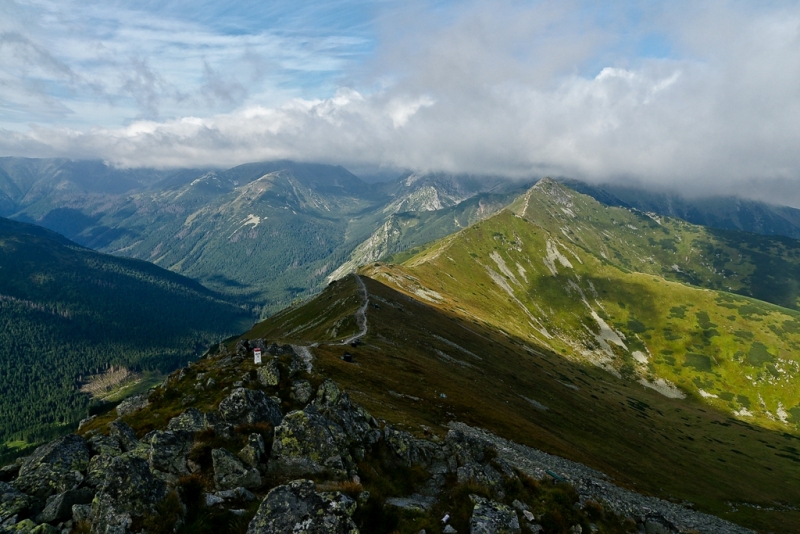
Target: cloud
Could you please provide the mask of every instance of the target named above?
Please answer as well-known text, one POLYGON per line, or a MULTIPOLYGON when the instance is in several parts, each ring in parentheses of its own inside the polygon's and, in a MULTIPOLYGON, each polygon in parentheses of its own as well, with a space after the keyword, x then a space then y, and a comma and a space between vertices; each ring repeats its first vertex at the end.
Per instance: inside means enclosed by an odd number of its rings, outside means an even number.
MULTIPOLYGON (((228 166, 249 161, 280 158, 336 163, 348 166, 507 174, 513 176, 562 175, 597 181, 628 181, 696 195, 731 193, 800 207, 800 69, 800 8, 793 3, 760 5, 727 2, 605 3, 603 8, 583 2, 535 2, 483 2, 387 4, 374 19, 377 47, 366 59, 347 61, 341 50, 361 46, 343 36, 323 36, 306 46, 293 41, 287 54, 275 54, 285 36, 273 34, 245 38, 187 32, 181 42, 221 43, 216 60, 192 51, 198 62, 195 87, 180 106, 171 92, 181 85, 168 78, 162 86, 141 76, 139 109, 148 109, 149 87, 153 87, 153 109, 178 108, 163 119, 86 127, 66 127, 57 123, 0 131, 0 152, 17 155, 63 155, 73 157, 99 157, 123 166, 228 166), (225 59, 242 66, 255 58, 261 68, 238 72, 221 66, 225 59)), ((163 64, 186 70, 190 59, 175 57, 163 64)), ((159 34, 150 24, 145 42, 156 42, 159 34)), ((157 72, 165 72, 149 60, 145 65, 157 72)))

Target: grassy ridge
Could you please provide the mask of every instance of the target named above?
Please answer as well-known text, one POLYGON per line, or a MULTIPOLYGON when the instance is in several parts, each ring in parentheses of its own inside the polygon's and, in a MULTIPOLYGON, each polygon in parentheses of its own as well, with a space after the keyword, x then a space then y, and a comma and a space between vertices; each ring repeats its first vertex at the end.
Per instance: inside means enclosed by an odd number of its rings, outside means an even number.
POLYGON ((565 358, 559 353, 542 348, 526 337, 502 331, 476 318, 425 303, 363 276, 371 301, 366 313, 369 329, 362 345, 354 348, 327 344, 330 326, 358 308, 358 289, 352 278, 342 279, 311 301, 261 323, 243 336, 251 339, 266 336, 271 341, 320 345, 312 348, 315 370, 336 380, 374 415, 416 433, 423 427, 441 437, 448 421, 457 420, 492 430, 504 437, 588 464, 611 475, 618 484, 668 499, 692 501, 702 510, 763 531, 792 531, 800 515, 785 505, 800 505, 800 458, 797 438, 740 421, 696 398, 671 399, 631 381, 617 378, 588 363, 565 358), (355 363, 345 363, 339 358, 346 349, 353 354, 355 363))
MULTIPOLYGON (((627 379, 639 381, 672 396, 693 395, 722 410, 772 428, 796 429, 800 419, 800 393, 794 385, 800 369, 800 314, 795 311, 730 293, 695 288, 647 273, 631 271, 610 261, 613 251, 622 249, 623 237, 613 240, 613 245, 589 242, 591 238, 613 233, 593 228, 586 220, 591 217, 566 204, 560 205, 575 214, 571 235, 553 216, 549 225, 537 204, 537 223, 508 210, 441 241, 399 266, 382 265, 370 267, 366 272, 436 306, 551 349, 573 359, 589 361, 627 379), (589 246, 602 247, 599 254, 590 252, 589 246)), ((524 197, 511 207, 526 215, 532 211, 534 199, 524 197)), ((533 189, 535 195, 553 198, 553 192, 533 189)), ((656 271, 658 263, 642 262, 656 271)))

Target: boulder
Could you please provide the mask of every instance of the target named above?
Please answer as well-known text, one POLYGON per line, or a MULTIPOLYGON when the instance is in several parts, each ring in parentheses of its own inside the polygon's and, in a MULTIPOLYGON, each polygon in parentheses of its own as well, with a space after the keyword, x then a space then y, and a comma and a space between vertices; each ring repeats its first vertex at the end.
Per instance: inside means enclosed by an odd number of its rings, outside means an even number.
POLYGON ((353 500, 339 492, 323 494, 317 493, 313 482, 306 480, 297 480, 272 489, 261 504, 255 516, 249 524, 247 534, 279 534, 290 532, 309 534, 357 534, 359 530, 349 515, 355 510, 355 504, 353 500))
POLYGON ((18 476, 21 464, 16 462, 11 464, 4 466, 0 469, 0 481, 7 482, 18 476))
POLYGON ((279 403, 268 397, 261 391, 242 388, 237 388, 219 404, 219 415, 225 422, 233 425, 261 423, 265 422, 269 423, 274 427, 279 425, 282 419, 282 415, 279 403))
POLYGON ((200 411, 195 408, 189 408, 179 415, 171 419, 167 425, 167 429, 173 431, 177 431, 198 432, 206 429, 206 418, 200 411))
POLYGON ((347 447, 347 438, 341 427, 325 418, 311 406, 303 410, 290 412, 276 429, 268 466, 271 472, 292 476, 316 474, 325 474, 333 478, 347 478, 347 464, 352 464, 347 447))
POLYGON ((362 444, 372 428, 376 428, 378 423, 360 406, 351 402, 346 392, 340 390, 337 383, 327 378, 319 387, 315 399, 311 405, 323 416, 336 424, 344 431, 348 445, 362 444))
POLYGON ((521 530, 518 517, 514 509, 506 505, 474 495, 469 496, 474 504, 473 512, 470 521, 470 534, 520 534, 521 530))
POLYGON ((0 482, 0 524, 1 524, 28 510, 34 504, 34 499, 18 490, 12 486, 4 482, 0 482))
POLYGON ((308 380, 298 380, 293 382, 290 393, 292 399, 301 404, 306 404, 311 399, 313 392, 311 384, 308 380))
POLYGON ((415 465, 428 466, 432 464, 436 461, 443 461, 444 457, 440 448, 435 443, 425 440, 416 438, 407 432, 396 430, 388 425, 384 426, 384 437, 387 447, 402 464, 408 467, 415 465))
POLYGON ((91 451, 92 455, 104 454, 110 456, 117 456, 123 453, 122 447, 120 441, 115 437, 99 434, 95 434, 88 439, 87 443, 91 451))
POLYGON ((257 380, 262 386, 269 387, 274 387, 278 385, 280 381, 280 372, 277 360, 273 358, 268 358, 257 370, 257 380))
POLYGON ((90 503, 94 496, 93 492, 87 488, 75 489, 60 493, 49 498, 45 507, 35 520, 40 523, 51 523, 58 522, 72 518, 73 513, 72 510, 74 505, 84 505, 90 503))
POLYGON ((257 498, 253 493, 242 487, 238 487, 233 489, 220 491, 213 493, 204 493, 204 501, 207 507, 221 504, 242 503, 252 501, 257 498))
POLYGON ((116 408, 116 412, 119 417, 122 417, 136 411, 144 408, 149 405, 148 394, 144 392, 143 394, 132 396, 122 401, 116 408))
POLYGON ((148 460, 150 468, 156 475, 165 480, 174 482, 178 476, 190 474, 186 462, 187 457, 192 445, 192 433, 183 431, 169 431, 155 431, 150 438, 150 448, 148 460), (173 476, 160 476, 161 473, 173 476))
POLYGON ((234 455, 224 449, 212 449, 212 458, 215 484, 217 488, 221 490, 232 489, 237 487, 250 488, 255 488, 261 485, 261 477, 257 469, 247 467, 234 455))
POLYGON ((254 433, 249 436, 247 445, 240 450, 238 457, 248 465, 251 467, 255 467, 265 459, 266 452, 266 448, 263 437, 260 434, 254 433))
POLYGON ((138 447, 139 443, 132 428, 126 423, 120 420, 115 420, 108 424, 110 436, 118 440, 124 452, 132 451, 138 447))
POLYGON ((163 500, 166 495, 166 486, 164 482, 154 477, 150 470, 146 460, 130 453, 126 453, 120 456, 113 458, 105 470, 105 477, 92 504, 92 533, 118 533, 125 532, 131 524, 133 517, 153 513, 155 505, 163 500))
POLYGON ((43 499, 51 495, 75 488, 84 480, 81 471, 85 471, 89 463, 90 454, 85 440, 79 436, 71 434, 57 439, 38 448, 21 464, 18 477, 12 484, 18 489, 23 492, 43 499))
POLYGON ((87 486, 93 488, 99 488, 105 480, 106 471, 115 457, 107 454, 99 454, 91 458, 87 471, 84 483, 87 486))

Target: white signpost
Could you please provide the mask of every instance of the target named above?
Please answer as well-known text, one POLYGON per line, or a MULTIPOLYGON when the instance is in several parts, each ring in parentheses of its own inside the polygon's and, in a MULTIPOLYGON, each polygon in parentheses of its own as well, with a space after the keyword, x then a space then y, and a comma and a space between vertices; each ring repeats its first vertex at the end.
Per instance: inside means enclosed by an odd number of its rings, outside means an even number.
POLYGON ((255 348, 253 349, 254 359, 254 363, 257 364, 261 364, 261 349, 259 348, 255 348))

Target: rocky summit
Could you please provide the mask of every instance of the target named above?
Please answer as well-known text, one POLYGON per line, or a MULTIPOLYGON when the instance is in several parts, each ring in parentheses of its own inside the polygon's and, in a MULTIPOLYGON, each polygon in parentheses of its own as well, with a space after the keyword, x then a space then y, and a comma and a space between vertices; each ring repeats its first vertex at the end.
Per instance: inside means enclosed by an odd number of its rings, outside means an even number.
POLYGON ((443 436, 428 431, 414 433, 372 416, 333 381, 312 369, 303 351, 258 340, 244 341, 229 349, 224 346, 174 374, 144 397, 109 412, 83 421, 77 433, 54 440, 0 471, 0 532, 12 533, 240 532, 249 534, 286 533, 431 532, 496 533, 551 532, 743 533, 751 531, 674 503, 640 495, 614 485, 602 472, 504 439, 488 431, 453 421, 443 436), (254 365, 250 347, 264 347, 265 362, 254 365))

